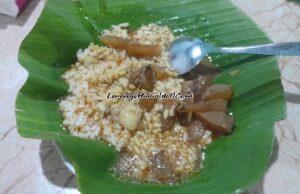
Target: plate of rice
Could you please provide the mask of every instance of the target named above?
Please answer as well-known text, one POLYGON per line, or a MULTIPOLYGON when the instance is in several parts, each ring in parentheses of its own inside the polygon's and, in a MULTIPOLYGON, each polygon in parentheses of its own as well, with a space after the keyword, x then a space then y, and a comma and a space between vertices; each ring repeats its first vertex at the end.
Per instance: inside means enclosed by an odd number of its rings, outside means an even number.
POLYGON ((22 43, 19 54, 19 61, 29 74, 27 81, 19 93, 16 105, 17 124, 20 135, 26 137, 54 141, 58 147, 70 168, 74 168, 79 191, 83 193, 178 193, 240 193, 261 178, 266 169, 271 152, 274 139, 273 124, 285 116, 285 104, 276 60, 272 57, 259 58, 255 56, 243 55, 213 55, 208 57, 191 72, 181 76, 170 66, 168 48, 175 39, 182 36, 198 36, 209 42, 230 45, 265 43, 270 41, 254 24, 227 0, 215 1, 156 1, 152 2, 140 1, 66 1, 50 0, 47 4, 35 27, 22 43))

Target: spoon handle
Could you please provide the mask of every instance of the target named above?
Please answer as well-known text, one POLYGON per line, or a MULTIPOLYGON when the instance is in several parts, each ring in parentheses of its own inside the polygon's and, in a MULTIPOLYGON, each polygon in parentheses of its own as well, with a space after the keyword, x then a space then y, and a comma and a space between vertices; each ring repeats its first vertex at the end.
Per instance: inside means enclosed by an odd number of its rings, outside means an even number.
POLYGON ((285 56, 293 56, 300 55, 300 42, 287 42, 285 43, 275 43, 260 45, 253 46, 239 47, 222 47, 217 50, 218 52, 223 53, 237 53, 252 54, 269 55, 273 55, 280 56, 278 55, 285 56))

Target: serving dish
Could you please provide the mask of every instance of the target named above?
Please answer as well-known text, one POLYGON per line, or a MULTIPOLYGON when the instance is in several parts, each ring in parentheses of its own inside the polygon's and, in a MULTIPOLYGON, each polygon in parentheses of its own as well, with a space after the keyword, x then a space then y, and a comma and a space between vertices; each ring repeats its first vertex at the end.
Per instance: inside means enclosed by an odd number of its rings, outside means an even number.
POLYGON ((93 1, 69 1, 61 2, 53 0, 48 2, 36 26, 22 44, 19 57, 20 62, 29 72, 29 79, 18 96, 17 103, 17 122, 20 134, 26 137, 37 138, 56 141, 66 157, 74 166, 77 172, 79 189, 84 193, 118 193, 124 190, 133 193, 161 192, 180 193, 191 191, 206 193, 228 193, 241 192, 260 178, 266 169, 271 152, 274 139, 273 126, 275 121, 283 118, 285 113, 285 104, 276 61, 273 57, 261 58, 245 55, 213 56, 214 63, 223 71, 214 82, 231 84, 234 88, 235 94, 230 109, 236 118, 236 130, 232 136, 219 139, 207 147, 205 165, 202 172, 186 183, 173 187, 162 185, 125 183, 118 181, 107 170, 115 157, 115 150, 95 141, 90 141, 70 136, 61 127, 61 117, 58 110, 56 100, 66 94, 67 87, 59 77, 67 66, 74 61, 74 53, 80 48, 86 47, 91 42, 98 43, 97 34, 103 29, 114 23, 129 22, 137 27, 143 24, 151 22, 168 25, 176 33, 203 37, 209 41, 229 45, 253 44, 270 42, 265 35, 248 19, 228 1, 188 1, 175 3, 171 1, 158 2, 130 1, 97 2, 93 1))

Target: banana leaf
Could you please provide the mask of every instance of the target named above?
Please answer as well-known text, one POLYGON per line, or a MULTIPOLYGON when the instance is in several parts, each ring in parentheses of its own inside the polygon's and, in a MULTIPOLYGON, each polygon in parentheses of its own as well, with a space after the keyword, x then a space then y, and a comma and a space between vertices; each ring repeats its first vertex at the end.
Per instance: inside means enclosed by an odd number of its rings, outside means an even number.
POLYGON ((97 37, 103 29, 109 28, 113 24, 129 22, 133 29, 148 23, 155 23, 161 25, 168 25, 176 35, 196 36, 213 44, 225 46, 246 45, 271 42, 259 28, 228 0, 80 0, 48 0, 44 9, 37 23, 31 32, 22 43, 19 53, 19 62, 29 73, 28 80, 19 93, 17 98, 16 107, 17 124, 19 133, 24 137, 55 141, 59 146, 65 157, 74 165, 77 177, 78 189, 84 194, 111 194, 128 193, 132 194, 169 193, 175 194, 194 193, 209 194, 240 193, 261 179, 267 168, 274 141, 274 133, 273 129, 275 121, 283 119, 285 115, 285 101, 276 59, 272 57, 262 57, 247 55, 212 55, 213 62, 222 72, 213 80, 217 83, 232 84, 234 91, 234 97, 229 107, 235 119, 236 125, 233 135, 218 138, 205 149, 205 162, 202 170, 185 182, 174 186, 121 181, 108 170, 115 161, 117 151, 101 142, 71 136, 63 129, 62 124, 63 119, 59 111, 57 99, 67 95, 68 87, 61 78, 62 73, 76 60, 75 54, 78 49, 87 47, 90 43, 101 44, 97 37))

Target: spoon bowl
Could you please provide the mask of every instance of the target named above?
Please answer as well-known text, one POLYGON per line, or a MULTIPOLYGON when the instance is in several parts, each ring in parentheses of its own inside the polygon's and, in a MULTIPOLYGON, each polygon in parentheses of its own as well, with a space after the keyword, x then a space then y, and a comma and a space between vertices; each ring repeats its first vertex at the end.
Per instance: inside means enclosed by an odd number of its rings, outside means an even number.
POLYGON ((211 46, 207 43, 197 38, 187 37, 177 38, 170 46, 169 49, 169 59, 172 67, 177 70, 180 74, 183 74, 188 72, 196 66, 195 64, 199 64, 206 55, 210 52, 211 46))

